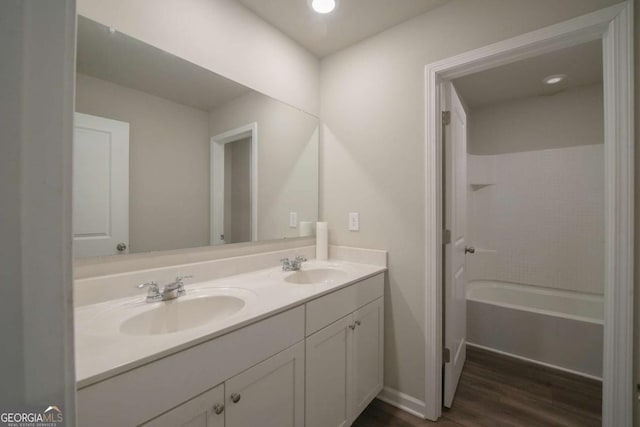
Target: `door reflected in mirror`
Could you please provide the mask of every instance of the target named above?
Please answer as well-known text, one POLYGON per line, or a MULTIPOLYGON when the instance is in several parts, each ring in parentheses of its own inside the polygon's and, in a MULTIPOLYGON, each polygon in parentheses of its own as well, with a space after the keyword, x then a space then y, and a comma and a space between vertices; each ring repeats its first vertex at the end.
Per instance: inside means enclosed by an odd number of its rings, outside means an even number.
POLYGON ((76 257, 98 256, 191 248, 222 244, 298 237, 314 234, 309 224, 318 220, 318 118, 119 32, 110 32, 108 27, 80 16, 78 20, 78 35, 74 153, 74 249, 76 257))

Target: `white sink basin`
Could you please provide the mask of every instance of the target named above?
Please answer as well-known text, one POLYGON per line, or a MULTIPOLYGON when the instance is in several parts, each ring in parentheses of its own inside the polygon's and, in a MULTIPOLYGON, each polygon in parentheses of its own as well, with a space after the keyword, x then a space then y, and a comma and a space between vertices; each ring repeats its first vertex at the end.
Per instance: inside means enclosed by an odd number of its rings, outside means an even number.
POLYGON ((235 314, 245 306, 245 301, 239 297, 224 295, 205 295, 189 299, 178 298, 164 302, 153 303, 157 306, 133 316, 121 323, 119 332, 129 335, 154 335, 178 332, 221 321, 235 314))
POLYGON ((329 284, 340 280, 344 280, 347 276, 346 272, 338 269, 330 268, 314 268, 310 269, 306 269, 300 270, 285 277, 284 281, 295 284, 329 284))

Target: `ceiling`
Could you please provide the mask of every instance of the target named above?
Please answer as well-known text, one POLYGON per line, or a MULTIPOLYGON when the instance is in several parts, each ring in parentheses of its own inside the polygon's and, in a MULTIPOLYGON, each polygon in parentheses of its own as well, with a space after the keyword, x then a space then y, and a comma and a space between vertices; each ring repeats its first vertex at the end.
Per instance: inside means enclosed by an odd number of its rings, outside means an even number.
POLYGON ((263 19, 280 30, 315 55, 321 58, 376 34, 416 16, 429 11, 447 2, 449 0, 336 0, 337 5, 334 11, 325 15, 318 14, 311 9, 309 0, 237 0, 263 19))
POLYGON ((458 92, 465 103, 469 108, 476 108, 485 105, 511 100, 535 96, 550 96, 570 88, 602 82, 603 66, 602 61, 602 40, 591 42, 556 51, 484 71, 460 78, 453 81, 458 92), (542 81, 544 77, 556 74, 566 74, 568 79, 556 85, 545 85, 542 81))
POLYGON ((77 72, 161 97, 182 104, 208 111, 250 91, 250 89, 246 87, 173 55, 118 32, 111 34, 105 26, 78 15, 77 72))

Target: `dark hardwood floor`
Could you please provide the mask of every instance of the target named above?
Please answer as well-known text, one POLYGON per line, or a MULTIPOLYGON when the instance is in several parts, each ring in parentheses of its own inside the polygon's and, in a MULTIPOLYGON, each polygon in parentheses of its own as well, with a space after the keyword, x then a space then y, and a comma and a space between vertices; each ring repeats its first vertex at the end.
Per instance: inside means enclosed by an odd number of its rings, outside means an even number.
POLYGON ((451 426, 542 426, 546 427, 563 426, 588 427, 601 425, 601 383, 570 374, 478 349, 467 347, 467 359, 452 408, 444 411, 443 415, 437 423, 420 419, 376 399, 360 416, 354 423, 353 427, 398 427, 451 426))

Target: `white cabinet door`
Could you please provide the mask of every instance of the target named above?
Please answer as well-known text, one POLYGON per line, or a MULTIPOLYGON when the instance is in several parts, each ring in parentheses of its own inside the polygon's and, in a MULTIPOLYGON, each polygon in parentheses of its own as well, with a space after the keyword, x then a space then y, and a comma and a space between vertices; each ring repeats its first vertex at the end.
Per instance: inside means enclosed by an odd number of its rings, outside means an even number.
POLYGON ((222 384, 192 399, 143 425, 145 427, 225 427, 224 412, 224 385, 222 384))
POLYGON ((129 236, 129 127, 128 123, 76 112, 74 127, 73 168, 73 221, 74 255, 80 257, 110 255, 127 252, 129 236))
POLYGON ((304 427, 304 342, 300 342, 251 368, 225 382, 226 402, 226 427, 304 427))
POLYGON ((306 340, 306 427, 345 427, 351 425, 351 397, 350 393, 352 345, 353 316, 349 315, 330 325, 310 336, 306 340))
POLYGON ((356 311, 354 315, 354 324, 356 325, 353 336, 353 382, 353 410, 352 419, 357 418, 367 406, 383 388, 383 362, 384 326, 384 312, 383 299, 380 298, 356 311))

